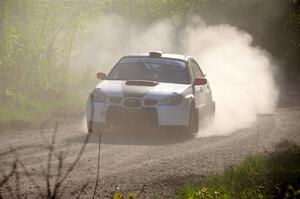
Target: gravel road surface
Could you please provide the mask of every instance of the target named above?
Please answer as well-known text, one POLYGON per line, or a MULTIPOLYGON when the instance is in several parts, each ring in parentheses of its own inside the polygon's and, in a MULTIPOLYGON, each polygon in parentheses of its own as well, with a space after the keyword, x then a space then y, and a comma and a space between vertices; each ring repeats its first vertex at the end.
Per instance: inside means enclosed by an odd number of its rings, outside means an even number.
MULTIPOLYGON (((157 195, 163 198, 169 198, 173 196, 176 189, 186 183, 193 184, 200 181, 203 176, 220 173, 228 166, 238 164, 249 154, 262 153, 272 150, 276 143, 286 139, 300 143, 300 94, 291 92, 293 100, 287 101, 288 97, 282 98, 283 103, 277 109, 275 114, 267 115, 260 115, 257 122, 250 127, 225 136, 216 136, 190 139, 185 136, 183 132, 170 132, 154 130, 143 130, 117 129, 103 134, 101 143, 100 172, 99 184, 96 195, 99 198, 110 198, 117 185, 122 193, 127 193, 131 191, 137 194, 144 194, 148 198, 152 198, 157 195)), ((7 174, 16 156, 25 165, 30 175, 42 189, 46 187, 45 175, 48 159, 48 150, 46 146, 50 143, 53 136, 54 123, 50 122, 45 128, 43 132, 39 129, 22 131, 5 131, 0 134, 0 170, 7 174), (11 150, 15 150, 16 155, 12 154, 11 150)), ((82 198, 87 198, 92 196, 97 172, 98 144, 99 136, 93 134, 89 139, 84 152, 74 170, 64 183, 67 187, 64 198, 76 198, 80 193, 82 198), (88 183, 84 191, 80 192, 81 186, 88 183)), ((82 129, 81 121, 59 123, 56 138, 52 167, 52 183, 54 183, 55 175, 57 168, 57 160, 61 150, 63 155, 63 173, 72 164, 84 142, 86 134, 82 129)), ((21 196, 38 197, 36 187, 25 177, 21 177, 20 184, 21 196)), ((1 187, 1 193, 4 198, 9 196, 10 188, 15 186, 15 179, 11 178, 9 186, 1 187)), ((26 174, 22 168, 18 168, 22 176, 26 174)))

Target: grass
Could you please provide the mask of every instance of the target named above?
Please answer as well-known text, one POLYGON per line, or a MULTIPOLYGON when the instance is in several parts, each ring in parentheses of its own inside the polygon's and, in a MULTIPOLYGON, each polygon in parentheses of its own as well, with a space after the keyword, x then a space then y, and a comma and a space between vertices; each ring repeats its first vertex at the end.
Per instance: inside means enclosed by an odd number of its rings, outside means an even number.
POLYGON ((252 155, 248 157, 238 166, 233 166, 226 169, 225 170, 223 175, 206 177, 201 183, 196 186, 187 185, 178 191, 177 198, 195 199, 210 198, 215 199, 238 198, 300 198, 300 146, 286 141, 277 145, 277 149, 281 147, 281 149, 271 153, 259 155, 252 155))
POLYGON ((83 112, 85 105, 85 100, 86 96, 83 94, 77 94, 77 93, 72 96, 69 96, 65 98, 60 98, 48 100, 34 100, 27 97, 22 96, 8 102, 1 104, 0 109, 0 130, 9 127, 13 127, 15 128, 27 126, 32 124, 36 124, 40 123, 44 120, 53 116, 78 115, 83 112))

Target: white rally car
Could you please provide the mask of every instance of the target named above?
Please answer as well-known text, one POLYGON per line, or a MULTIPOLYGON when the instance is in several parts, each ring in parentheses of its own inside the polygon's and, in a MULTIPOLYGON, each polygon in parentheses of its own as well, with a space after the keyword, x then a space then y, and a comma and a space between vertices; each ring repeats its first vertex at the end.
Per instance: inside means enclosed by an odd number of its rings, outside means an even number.
POLYGON ((109 73, 107 76, 105 73, 97 73, 97 77, 102 80, 90 94, 87 103, 87 125, 89 133, 101 131, 114 126, 135 127, 139 126, 146 127, 185 127, 188 134, 195 134, 198 130, 200 121, 206 118, 213 118, 215 111, 215 104, 212 98, 212 93, 208 82, 196 61, 190 56, 171 54, 166 54, 159 52, 151 52, 146 54, 131 55, 122 57, 109 73))

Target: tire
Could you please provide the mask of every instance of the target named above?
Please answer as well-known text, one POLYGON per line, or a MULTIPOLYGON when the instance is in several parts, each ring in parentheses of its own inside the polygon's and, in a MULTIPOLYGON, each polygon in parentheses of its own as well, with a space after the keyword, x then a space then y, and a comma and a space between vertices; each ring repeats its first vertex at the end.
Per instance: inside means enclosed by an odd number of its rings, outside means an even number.
POLYGON ((196 109, 194 104, 192 104, 190 111, 189 123, 188 130, 188 135, 194 137, 198 131, 199 129, 199 112, 197 108, 196 109))

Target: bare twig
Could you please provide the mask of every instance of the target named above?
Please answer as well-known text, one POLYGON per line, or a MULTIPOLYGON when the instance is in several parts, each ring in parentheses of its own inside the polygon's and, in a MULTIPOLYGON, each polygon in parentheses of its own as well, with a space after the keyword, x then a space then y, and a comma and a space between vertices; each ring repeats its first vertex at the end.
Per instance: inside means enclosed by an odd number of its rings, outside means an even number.
MULTIPOLYGON (((83 6, 80 6, 79 10, 75 13, 68 19, 66 20, 64 24, 59 25, 58 29, 54 32, 54 34, 49 43, 46 54, 47 58, 46 60, 47 66, 50 66, 51 62, 51 60, 53 52, 53 47, 54 43, 58 36, 60 32, 64 30, 75 18, 80 17, 80 14, 82 10, 83 6)), ((91 6, 94 1, 91 1, 90 3, 91 6)), ((89 4, 88 3, 86 7, 87 9, 89 4)))
POLYGON ((46 178, 47 193, 47 197, 50 198, 51 198, 51 181, 50 183, 51 174, 52 158, 55 144, 56 138, 56 134, 58 129, 58 125, 59 124, 55 123, 55 126, 52 138, 51 144, 49 145, 49 149, 47 165, 46 178))
POLYGON ((11 171, 7 174, 7 176, 6 174, 0 182, 0 188, 5 185, 10 178, 14 175, 17 165, 17 162, 15 161, 14 160, 11 171))
POLYGON ((62 187, 58 187, 60 188, 58 193, 57 194, 57 198, 64 198, 61 196, 63 196, 65 192, 68 187, 66 186, 62 187))
MULTIPOLYGON (((67 178, 68 178, 71 173, 72 172, 79 161, 85 149, 89 139, 90 135, 91 134, 87 134, 86 139, 85 137, 84 143, 77 155, 76 159, 75 159, 71 165, 63 175, 60 176, 62 176, 58 182, 57 183, 57 189, 59 189, 67 178)), ((63 192, 61 192, 60 195, 61 196, 63 192)))
MULTIPOLYGON (((26 167, 19 159, 15 150, 16 149, 11 149, 11 152, 14 153, 15 157, 16 161, 15 159, 16 164, 21 165, 19 166, 21 166, 25 173, 25 176, 28 177, 28 178, 34 186, 38 189, 40 197, 43 198, 44 198, 44 196, 41 189, 40 188, 40 187, 36 181, 35 182, 34 178, 32 178, 31 174, 26 167)), ((16 166, 16 170, 17 169, 17 165, 16 166)), ((17 176, 17 173, 16 174, 17 176)))
POLYGON ((44 198, 45 197, 41 189, 40 188, 40 187, 36 181, 35 182, 34 178, 32 178, 31 174, 23 163, 19 161, 20 162, 18 162, 20 166, 21 166, 24 171, 26 176, 35 187, 36 188, 38 189, 39 194, 41 198, 44 198))
MULTIPOLYGON (((48 193, 43 193, 42 189, 32 176, 32 174, 26 167, 19 159, 17 154, 14 148, 10 148, 10 153, 15 155, 15 159, 8 174, 3 173, 0 182, 0 188, 5 185, 5 186, 9 186, 8 181, 13 177, 15 177, 15 189, 13 189, 8 193, 16 195, 11 195, 12 198, 21 198, 20 185, 20 181, 22 176, 18 168, 25 172, 24 176, 28 178, 33 185, 38 189, 39 198, 44 198, 53 199, 60 198, 63 194, 67 186, 63 187, 62 186, 66 179, 67 179, 78 163, 87 145, 90 135, 89 133, 85 138, 83 145, 80 149, 75 159, 72 163, 67 169, 65 173, 63 173, 64 161, 63 154, 63 150, 56 156, 55 151, 56 135, 58 130, 58 126, 56 122, 52 138, 51 143, 47 143, 48 145, 48 158, 46 168, 42 168, 42 173, 46 180, 46 192, 48 193), (53 165, 54 157, 57 157, 58 161, 57 169, 55 175, 55 181, 53 185, 51 181, 51 176, 53 165), (51 183, 53 187, 53 189, 51 188, 51 183), (14 194, 13 190, 16 192, 14 194)), ((88 181, 80 187, 79 197, 89 184, 88 181)), ((0 199, 4 196, 0 195, 0 199)), ((43 131, 43 126, 40 130, 43 131)), ((100 160, 100 153, 99 155, 99 162, 100 160)), ((101 142, 101 137, 99 142, 101 142)), ((99 148, 100 151, 100 145, 99 148)))
MULTIPOLYGON (((16 163, 15 174, 15 185, 16 197, 17 199, 21 198, 20 191, 20 175, 18 169, 18 164, 17 165, 16 163)), ((18 163, 18 159, 16 157, 16 162, 18 163)))
MULTIPOLYGON (((15 198, 15 196, 13 194, 12 187, 8 184, 10 183, 7 183, 9 179, 13 177, 15 175, 17 167, 17 158, 14 159, 16 160, 14 160, 12 165, 11 170, 7 175, 3 174, 4 178, 1 180, 0 184, 0 188, 5 185, 6 185, 8 189, 12 191, 9 191, 9 193, 11 198, 15 198)), ((14 149, 10 147, 10 153, 16 152, 15 151, 14 149)))
MULTIPOLYGON (((13 194, 13 190, 11 186, 9 185, 11 184, 5 184, 6 188, 5 186, 6 190, 10 190, 8 191, 9 197, 6 195, 7 193, 6 191, 5 197, 8 198, 15 198, 15 196, 13 194)), ((1 194, 1 187, 0 189, 0 196, 1 194)), ((3 196, 1 196, 0 199, 3 199, 1 197, 3 196)), ((4 191, 3 193, 5 193, 4 191)))
MULTIPOLYGON (((99 136, 98 151, 98 156, 97 171, 97 175, 95 185, 93 194, 92 198, 94 199, 95 195, 96 195, 96 191, 98 186, 99 179, 100 169, 100 160, 101 144, 102 132, 100 132, 99 136)), ((99 197, 100 199, 100 196, 99 197)))
POLYGON ((80 198, 82 194, 88 185, 90 183, 88 181, 82 185, 79 191, 79 193, 76 198, 80 198))
POLYGON ((54 187, 52 198, 56 198, 58 191, 59 185, 60 187, 59 181, 62 174, 63 164, 63 153, 62 150, 59 154, 58 159, 58 165, 56 177, 54 187))
POLYGON ((17 199, 21 198, 20 193, 20 174, 18 170, 18 164, 19 160, 15 149, 11 147, 10 150, 13 155, 14 155, 15 159, 15 166, 13 167, 15 176, 15 189, 16 197, 17 199))

